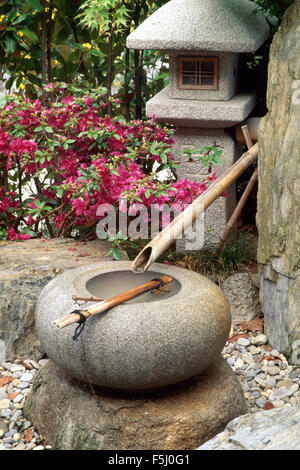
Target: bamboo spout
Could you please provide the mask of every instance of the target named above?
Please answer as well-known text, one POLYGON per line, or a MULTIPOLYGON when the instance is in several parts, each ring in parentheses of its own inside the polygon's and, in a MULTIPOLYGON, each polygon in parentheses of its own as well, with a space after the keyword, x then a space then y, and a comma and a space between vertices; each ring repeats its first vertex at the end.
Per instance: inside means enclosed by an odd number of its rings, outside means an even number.
POLYGON ((132 271, 136 273, 141 273, 146 271, 150 266, 178 237, 187 227, 191 225, 200 214, 204 211, 219 197, 225 192, 227 188, 257 160, 258 154, 258 144, 256 143, 253 147, 243 154, 237 162, 220 177, 186 209, 179 215, 152 240, 138 255, 132 263, 132 271))

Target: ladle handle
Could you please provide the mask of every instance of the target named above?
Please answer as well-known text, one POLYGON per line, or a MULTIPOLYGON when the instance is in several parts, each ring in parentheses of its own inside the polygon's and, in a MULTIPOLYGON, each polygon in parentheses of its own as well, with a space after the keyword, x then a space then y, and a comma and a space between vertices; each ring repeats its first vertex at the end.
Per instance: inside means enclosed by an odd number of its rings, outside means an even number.
POLYGON ((59 329, 65 328, 67 326, 80 321, 82 316, 86 319, 91 316, 101 313, 113 307, 123 303, 134 298, 152 290, 158 289, 163 285, 167 284, 172 283, 173 279, 171 276, 164 275, 159 278, 153 280, 145 284, 141 285, 137 287, 124 292, 102 302, 96 304, 87 309, 79 311, 80 313, 73 312, 65 316, 54 321, 53 324, 55 326, 59 329))

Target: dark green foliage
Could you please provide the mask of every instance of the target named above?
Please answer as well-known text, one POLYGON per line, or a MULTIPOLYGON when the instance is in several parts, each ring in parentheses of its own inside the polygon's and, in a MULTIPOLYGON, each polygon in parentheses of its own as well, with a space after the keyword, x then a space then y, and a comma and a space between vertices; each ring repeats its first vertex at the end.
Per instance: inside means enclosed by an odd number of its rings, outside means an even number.
POLYGON ((255 0, 255 2, 260 8, 263 12, 268 14, 271 16, 275 16, 279 19, 283 19, 282 18, 287 9, 292 5, 293 1, 294 0, 255 0))
POLYGON ((249 266, 256 262, 256 251, 255 242, 252 235, 249 233, 236 232, 231 235, 221 248, 215 246, 209 246, 194 252, 188 252, 182 255, 171 252, 165 254, 159 261, 165 261, 178 266, 198 272, 204 275, 217 275, 219 283, 232 274, 249 266))

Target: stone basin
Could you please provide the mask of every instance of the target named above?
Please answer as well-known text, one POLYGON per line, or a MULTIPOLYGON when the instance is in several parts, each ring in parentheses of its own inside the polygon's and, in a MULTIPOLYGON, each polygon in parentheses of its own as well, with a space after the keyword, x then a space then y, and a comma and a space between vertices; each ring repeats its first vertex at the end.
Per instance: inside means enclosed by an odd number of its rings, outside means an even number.
POLYGON ((39 298, 36 309, 36 329, 43 348, 51 360, 73 377, 105 388, 126 391, 142 391, 161 388, 186 380, 203 372, 218 358, 227 340, 231 324, 231 316, 228 302, 219 287, 203 276, 191 271, 168 265, 154 263, 148 272, 139 275, 131 273, 131 262, 125 261, 116 262, 108 261, 71 270, 59 275, 44 288, 39 298), (79 308, 84 308, 93 304, 79 304, 72 300, 73 294, 80 297, 103 296, 110 296, 149 281, 163 274, 172 276, 174 280, 168 292, 158 295, 150 293, 118 306, 106 312, 89 318, 77 342, 72 339, 77 323, 60 330, 53 326, 53 321, 79 308))

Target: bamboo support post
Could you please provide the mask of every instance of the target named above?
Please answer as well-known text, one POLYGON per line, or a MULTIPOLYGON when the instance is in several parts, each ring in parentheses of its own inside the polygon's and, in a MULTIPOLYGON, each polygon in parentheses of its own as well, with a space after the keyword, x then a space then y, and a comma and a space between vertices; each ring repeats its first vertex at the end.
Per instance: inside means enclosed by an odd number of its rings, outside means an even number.
POLYGON ((169 284, 173 281, 172 277, 166 275, 142 285, 117 295, 109 299, 102 301, 104 302, 97 303, 89 308, 83 310, 72 312, 69 314, 54 321, 53 325, 60 329, 64 328, 69 325, 82 321, 82 316, 85 320, 89 317, 106 311, 111 308, 134 298, 145 293, 159 288, 163 285, 169 284))
MULTIPOLYGON (((226 241, 230 233, 241 213, 257 181, 258 177, 258 169, 257 166, 250 180, 232 215, 226 226, 226 228, 222 236, 220 246, 226 241)), ((246 145, 249 151, 253 146, 252 140, 247 125, 243 125, 241 129, 243 133, 246 145)))
POLYGON ((252 148, 253 144, 251 137, 249 132, 248 125, 245 125, 241 127, 245 141, 246 144, 249 151, 252 148))
POLYGON ((135 259, 132 264, 132 270, 136 273, 145 272, 154 261, 181 235, 185 228, 191 225, 198 216, 203 212, 219 197, 225 192, 227 188, 257 160, 258 154, 258 144, 256 143, 248 152, 244 153, 238 161, 220 177, 201 195, 191 204, 153 239, 150 243, 148 243, 135 259))

